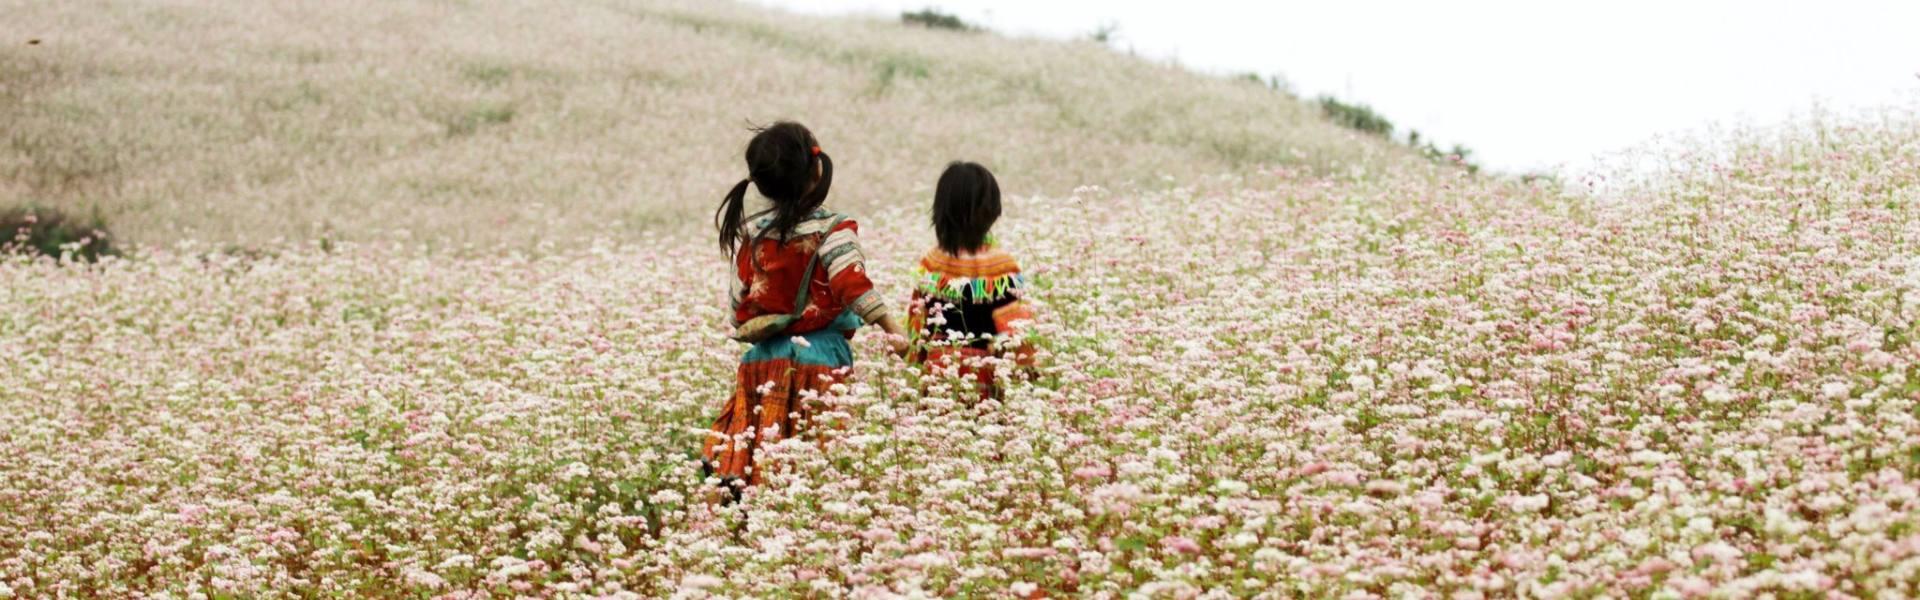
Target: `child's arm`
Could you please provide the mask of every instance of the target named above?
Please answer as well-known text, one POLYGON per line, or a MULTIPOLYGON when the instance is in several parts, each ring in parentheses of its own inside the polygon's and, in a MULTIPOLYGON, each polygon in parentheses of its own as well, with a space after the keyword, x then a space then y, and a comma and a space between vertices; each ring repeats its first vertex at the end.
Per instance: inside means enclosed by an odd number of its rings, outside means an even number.
POLYGON ((818 250, 824 265, 828 268, 829 290, 842 303, 849 307, 867 323, 877 323, 888 335, 888 346, 894 352, 903 355, 908 347, 906 331, 888 309, 883 299, 865 274, 864 254, 857 242, 858 223, 850 219, 843 221, 831 231, 818 250))
POLYGON ((1031 343, 1027 339, 1022 326, 1034 318, 1030 309, 1016 296, 1011 296, 1005 304, 994 309, 993 314, 997 335, 1008 340, 1008 346, 1002 351, 1024 370, 1033 366, 1035 353, 1031 343))
POLYGON ((895 354, 905 357, 911 349, 908 333, 890 312, 881 316, 878 323, 887 335, 886 341, 891 351, 895 354))
POLYGON ((917 288, 912 292, 907 308, 907 320, 906 324, 908 343, 907 360, 917 363, 925 361, 927 348, 921 343, 932 339, 928 328, 929 297, 921 290, 917 288))
POLYGON ((1016 271, 1010 279, 1004 296, 993 306, 992 315, 996 334, 1006 341, 1000 355, 1012 360, 1017 367, 1016 371, 1020 377, 1032 378, 1035 374, 1035 351, 1025 329, 1035 317, 1029 305, 1023 300, 1026 281, 1024 275, 1016 271))

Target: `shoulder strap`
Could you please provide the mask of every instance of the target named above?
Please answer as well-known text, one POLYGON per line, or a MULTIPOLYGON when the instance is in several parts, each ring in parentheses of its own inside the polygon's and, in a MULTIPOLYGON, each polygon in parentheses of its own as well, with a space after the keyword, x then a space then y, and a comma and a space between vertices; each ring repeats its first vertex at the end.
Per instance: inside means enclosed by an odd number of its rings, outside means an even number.
POLYGON ((808 302, 812 276, 821 260, 820 248, 824 246, 827 237, 833 234, 834 229, 846 218, 841 215, 836 215, 833 220, 822 234, 821 241, 816 247, 801 278, 791 316, 797 320, 803 315, 808 302))

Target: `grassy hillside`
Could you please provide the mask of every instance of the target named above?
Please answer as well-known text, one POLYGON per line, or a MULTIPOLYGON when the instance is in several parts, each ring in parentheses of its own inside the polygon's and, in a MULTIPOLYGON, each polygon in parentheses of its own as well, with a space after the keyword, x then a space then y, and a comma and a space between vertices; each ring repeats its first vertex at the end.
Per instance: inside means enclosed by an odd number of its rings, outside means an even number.
POLYGON ((1246 83, 1218 80, 1120 55, 1096 44, 1025 40, 906 27, 894 22, 808 18, 724 3, 622 0, 565 3, 420 0, 193 2, 0 0, 6 38, 0 41, 0 206, 31 204, 104 214, 125 238, 147 243, 185 239, 253 243, 273 238, 412 239, 516 246, 588 236, 622 238, 697 221, 743 172, 739 158, 749 124, 790 117, 811 125, 841 165, 834 202, 849 209, 923 203, 942 164, 961 157, 989 163, 1012 193, 1061 193, 1083 184, 1111 185, 1228 172, 1264 164, 1296 164, 1337 172, 1406 160, 1405 151, 1331 127, 1309 106, 1246 83))

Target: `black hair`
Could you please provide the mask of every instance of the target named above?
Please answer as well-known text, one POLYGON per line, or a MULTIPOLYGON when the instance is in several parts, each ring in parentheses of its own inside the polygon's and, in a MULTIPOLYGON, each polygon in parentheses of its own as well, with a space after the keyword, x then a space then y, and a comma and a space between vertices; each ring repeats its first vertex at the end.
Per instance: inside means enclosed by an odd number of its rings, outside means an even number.
POLYGON ((723 252, 732 257, 744 242, 753 242, 745 236, 746 220, 771 212, 773 219, 771 226, 758 233, 755 237, 775 234, 783 241, 801 221, 823 204, 830 190, 833 174, 832 163, 828 155, 820 150, 818 142, 807 128, 796 122, 782 121, 763 128, 752 128, 755 134, 746 147, 745 156, 749 177, 736 184, 724 198, 715 214, 718 242, 723 252), (744 214, 746 189, 750 183, 771 201, 772 209, 749 216, 744 214), (813 178, 817 164, 819 171, 819 180, 813 178))
POLYGON ((988 234, 1001 213, 1000 191, 996 179, 988 169, 976 163, 956 161, 949 164, 937 183, 932 213, 932 222, 940 249, 952 254, 980 249, 985 245, 988 234))

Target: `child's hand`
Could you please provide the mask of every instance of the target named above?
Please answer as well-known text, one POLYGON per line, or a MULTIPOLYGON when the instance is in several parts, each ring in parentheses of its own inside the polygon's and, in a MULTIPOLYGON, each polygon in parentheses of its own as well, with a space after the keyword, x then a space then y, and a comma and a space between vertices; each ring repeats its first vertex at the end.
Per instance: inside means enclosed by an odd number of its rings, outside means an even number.
POLYGON ((906 359, 911 351, 911 345, 905 337, 895 334, 889 333, 884 336, 891 353, 906 359))
POLYGON ((894 354, 904 358, 908 357, 911 347, 907 333, 889 313, 881 317, 878 323, 885 333, 885 339, 890 351, 894 354))

